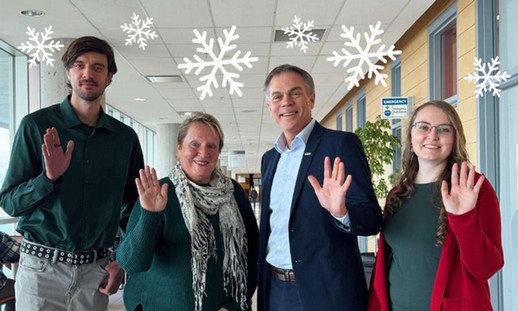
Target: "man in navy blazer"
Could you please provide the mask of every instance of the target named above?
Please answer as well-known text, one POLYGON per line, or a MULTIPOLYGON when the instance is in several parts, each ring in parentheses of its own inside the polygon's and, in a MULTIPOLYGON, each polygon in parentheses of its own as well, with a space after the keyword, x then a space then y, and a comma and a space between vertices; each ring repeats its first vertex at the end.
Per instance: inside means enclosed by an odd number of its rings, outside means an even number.
POLYGON ((282 133, 277 140, 274 147, 262 156, 262 207, 260 227, 259 269, 258 282, 258 311, 333 311, 337 310, 362 311, 366 309, 367 290, 363 267, 357 241, 357 235, 365 236, 378 234, 381 223, 381 211, 372 187, 370 170, 360 141, 356 134, 326 129, 311 118, 315 100, 313 78, 303 69, 290 65, 281 65, 271 71, 265 82, 265 91, 271 116, 282 129, 282 133))

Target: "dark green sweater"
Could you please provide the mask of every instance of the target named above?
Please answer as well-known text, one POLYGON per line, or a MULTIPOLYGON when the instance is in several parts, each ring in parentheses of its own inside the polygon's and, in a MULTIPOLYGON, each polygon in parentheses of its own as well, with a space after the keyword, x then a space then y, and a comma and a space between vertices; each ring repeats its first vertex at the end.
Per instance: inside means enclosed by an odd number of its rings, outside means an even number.
MULTIPOLYGON (((194 296, 192 288, 191 255, 191 238, 183 219, 180 206, 175 191, 174 186, 169 178, 163 178, 160 183, 169 183, 167 206, 163 212, 154 213, 143 209, 138 200, 132 212, 128 225, 127 233, 117 251, 117 262, 129 275, 124 294, 125 306, 127 310, 134 310, 140 303, 145 311, 162 310, 178 310, 183 311, 194 310, 194 296)), ((226 295, 223 286, 223 263, 222 239, 219 228, 219 215, 207 215, 215 231, 217 254, 217 260, 209 259, 206 277, 206 295, 203 299, 203 310, 210 311, 216 311, 223 307, 230 311, 241 309, 230 295, 226 295)), ((256 286, 258 235, 257 224, 245 192, 237 182, 233 181, 234 185, 234 196, 236 200, 247 231, 248 243, 248 297, 250 301, 256 286)))
POLYGON ((387 265, 388 269, 388 285, 390 309, 394 311, 428 311, 430 307, 431 295, 436 273, 441 255, 442 247, 436 246, 436 232, 438 227, 439 209, 432 205, 432 194, 434 183, 428 184, 416 184, 412 194, 385 224, 384 236, 389 252, 387 265))

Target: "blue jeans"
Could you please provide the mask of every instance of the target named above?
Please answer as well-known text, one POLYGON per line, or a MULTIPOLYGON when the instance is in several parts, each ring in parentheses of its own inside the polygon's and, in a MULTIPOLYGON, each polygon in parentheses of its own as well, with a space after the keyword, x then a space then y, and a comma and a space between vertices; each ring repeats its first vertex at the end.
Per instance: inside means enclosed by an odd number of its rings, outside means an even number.
POLYGON ((270 281, 269 304, 269 311, 304 311, 299 295, 297 287, 296 281, 288 282, 280 280, 271 273, 270 281))

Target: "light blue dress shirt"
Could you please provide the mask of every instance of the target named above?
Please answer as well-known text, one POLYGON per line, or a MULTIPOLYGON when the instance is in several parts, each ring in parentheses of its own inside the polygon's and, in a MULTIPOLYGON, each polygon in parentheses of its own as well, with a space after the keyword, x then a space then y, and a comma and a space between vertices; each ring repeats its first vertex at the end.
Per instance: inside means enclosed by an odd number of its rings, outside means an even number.
MULTIPOLYGON (((292 264, 289 241, 289 222, 291 206, 297 177, 308 139, 315 125, 315 121, 313 118, 310 123, 295 137, 291 144, 291 150, 288 146, 285 137, 282 133, 276 141, 274 147, 280 155, 280 157, 274 177, 270 195, 270 204, 269 208, 271 209, 270 220, 271 233, 268 240, 266 260, 270 265, 284 269, 292 269, 292 264)), ((350 224, 349 216, 347 212, 345 216, 335 219, 348 228, 350 224)), ((314 208, 322 208, 318 206, 314 208)))

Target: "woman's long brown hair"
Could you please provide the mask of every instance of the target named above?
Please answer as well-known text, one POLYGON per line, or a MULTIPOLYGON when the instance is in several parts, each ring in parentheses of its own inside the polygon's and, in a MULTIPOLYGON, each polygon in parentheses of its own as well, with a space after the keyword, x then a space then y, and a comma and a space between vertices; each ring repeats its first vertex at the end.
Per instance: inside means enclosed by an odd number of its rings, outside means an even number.
POLYGON ((452 151, 447 160, 445 168, 435 183, 434 190, 432 194, 432 204, 441 210, 440 211, 436 236, 437 245, 443 245, 447 231, 448 223, 447 215, 443 204, 440 190, 442 181, 446 179, 449 189, 451 188, 451 170, 454 163, 460 164, 464 161, 468 162, 468 155, 466 149, 466 141, 463 129, 462 123, 454 107, 444 101, 432 100, 418 107, 412 114, 406 136, 405 148, 403 154, 402 173, 399 181, 396 187, 391 190, 387 198, 383 217, 385 221, 390 218, 403 203, 412 194, 415 183, 415 179, 419 170, 419 164, 416 154, 413 152, 411 142, 411 128, 419 112, 426 107, 431 106, 437 107, 444 112, 455 129, 454 134, 454 142, 452 151))

